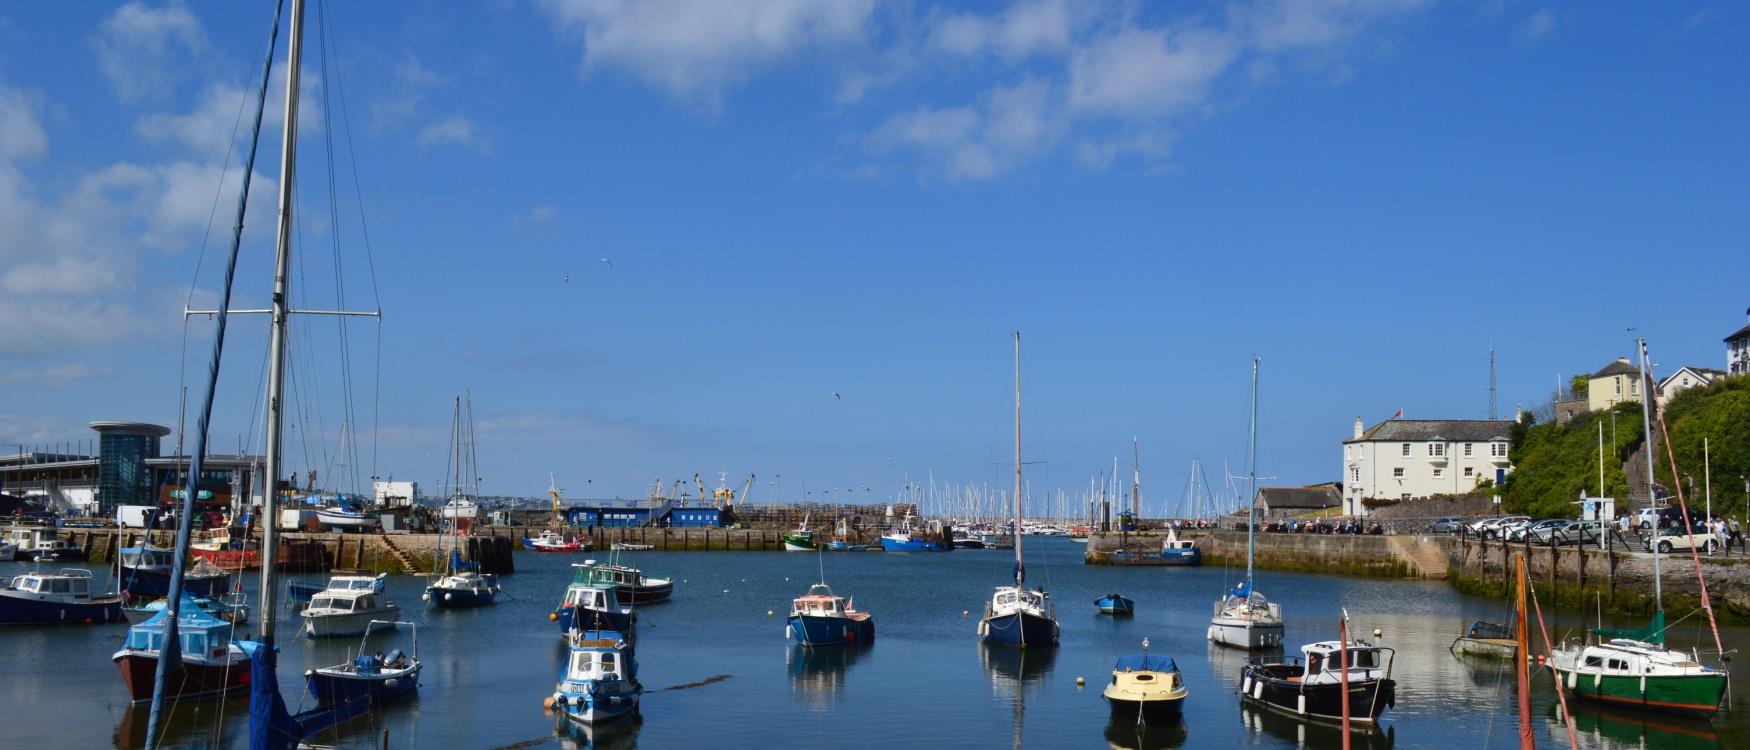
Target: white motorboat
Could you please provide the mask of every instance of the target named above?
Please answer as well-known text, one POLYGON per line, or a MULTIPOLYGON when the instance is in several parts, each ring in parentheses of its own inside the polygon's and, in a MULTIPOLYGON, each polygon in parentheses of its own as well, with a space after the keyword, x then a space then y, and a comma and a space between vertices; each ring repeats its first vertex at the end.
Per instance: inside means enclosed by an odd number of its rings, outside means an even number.
POLYGON ((372 627, 372 620, 399 620, 400 608, 373 591, 368 589, 328 589, 312 597, 310 604, 299 614, 305 621, 304 629, 307 637, 354 637, 366 634, 372 627))

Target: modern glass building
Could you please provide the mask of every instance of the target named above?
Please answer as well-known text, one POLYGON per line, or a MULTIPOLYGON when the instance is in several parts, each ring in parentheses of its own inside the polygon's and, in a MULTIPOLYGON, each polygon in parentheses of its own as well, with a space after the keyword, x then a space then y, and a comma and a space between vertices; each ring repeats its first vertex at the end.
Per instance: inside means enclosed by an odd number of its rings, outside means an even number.
POLYGON ((158 500, 153 475, 146 461, 160 456, 160 439, 170 433, 169 428, 152 424, 133 422, 91 422, 90 427, 99 433, 98 496, 99 514, 112 515, 118 505, 156 505, 158 500))

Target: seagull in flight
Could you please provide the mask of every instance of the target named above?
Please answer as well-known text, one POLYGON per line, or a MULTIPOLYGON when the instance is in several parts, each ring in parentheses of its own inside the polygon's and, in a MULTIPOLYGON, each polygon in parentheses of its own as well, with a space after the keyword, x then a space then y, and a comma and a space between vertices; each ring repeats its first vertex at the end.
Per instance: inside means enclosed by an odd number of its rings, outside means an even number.
POLYGON ((608 258, 604 257, 600 259, 600 263, 606 264, 612 271, 613 267, 613 262, 608 258))
POLYGON ((835 390, 831 394, 837 399, 842 400, 840 393, 835 390))
POLYGON ((568 284, 570 280, 570 275, 565 273, 564 278, 564 283, 568 284))

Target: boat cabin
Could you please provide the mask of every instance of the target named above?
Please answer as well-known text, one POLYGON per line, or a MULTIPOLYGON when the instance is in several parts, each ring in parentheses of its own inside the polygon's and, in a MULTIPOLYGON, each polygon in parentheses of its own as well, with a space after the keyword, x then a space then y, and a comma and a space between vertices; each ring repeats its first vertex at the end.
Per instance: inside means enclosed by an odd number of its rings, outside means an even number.
POLYGON ((585 647, 572 649, 566 675, 566 681, 613 681, 626 679, 626 667, 624 655, 610 647, 585 647))
POLYGON ((312 598, 308 610, 333 610, 337 612, 346 612, 372 610, 382 606, 379 602, 375 593, 369 590, 357 591, 344 591, 330 589, 312 598))
MULTIPOLYGON (((1302 649, 1305 659, 1305 669, 1301 681, 1308 684, 1334 684, 1343 681, 1342 647, 1339 641, 1327 641, 1304 645, 1302 649)), ((1349 641, 1347 658, 1350 681, 1382 679, 1389 676, 1392 649, 1374 646, 1364 641, 1349 641)))
POLYGON ((845 598, 834 595, 829 587, 823 584, 814 584, 807 594, 793 600, 792 616, 831 617, 844 617, 853 610, 847 605, 845 598))
POLYGON ((1019 609, 1036 610, 1042 610, 1045 606, 1049 595, 1042 590, 1035 589, 1031 590, 1020 587, 1001 587, 995 590, 991 604, 993 611, 1002 612, 1019 609))
POLYGON ((173 550, 145 546, 143 547, 125 547, 120 550, 120 563, 123 567, 133 569, 160 569, 169 570, 173 565, 173 550))
POLYGON ((1659 675, 1688 672, 1705 672, 1709 669, 1682 652, 1668 650, 1662 646, 1631 639, 1615 639, 1586 647, 1581 655, 1581 668, 1589 672, 1600 671, 1606 674, 1649 675, 1659 675))
POLYGON ((55 528, 43 527, 15 527, 10 530, 7 536, 7 540, 16 543, 21 551, 31 551, 58 538, 58 532, 55 528))
POLYGON ((32 573, 15 577, 11 581, 7 588, 19 594, 33 595, 26 598, 46 600, 70 601, 74 600, 83 601, 90 599, 91 572, 80 569, 67 569, 57 573, 32 573))
MULTIPOLYGON (((190 599, 185 599, 179 615, 178 630, 183 656, 204 660, 225 658, 230 647, 233 631, 232 624, 216 618, 203 610, 190 599)), ((125 646, 127 650, 157 652, 162 648, 165 620, 168 616, 168 610, 162 610, 145 621, 130 627, 125 646)))
POLYGON ((326 588, 327 591, 377 591, 381 584, 379 578, 363 576, 335 576, 330 578, 326 588))
POLYGON ((587 610, 609 612, 617 610, 619 606, 614 588, 574 583, 568 587, 562 606, 568 608, 581 608, 587 610))

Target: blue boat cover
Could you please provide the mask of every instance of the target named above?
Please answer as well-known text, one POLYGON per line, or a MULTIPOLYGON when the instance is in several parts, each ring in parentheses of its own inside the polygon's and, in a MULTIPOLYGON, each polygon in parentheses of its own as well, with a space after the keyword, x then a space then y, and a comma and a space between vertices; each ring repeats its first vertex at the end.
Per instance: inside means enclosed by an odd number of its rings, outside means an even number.
POLYGON ((1142 655, 1119 657, 1114 666, 1114 671, 1137 671, 1174 672, 1178 671, 1174 660, 1171 656, 1142 655))

